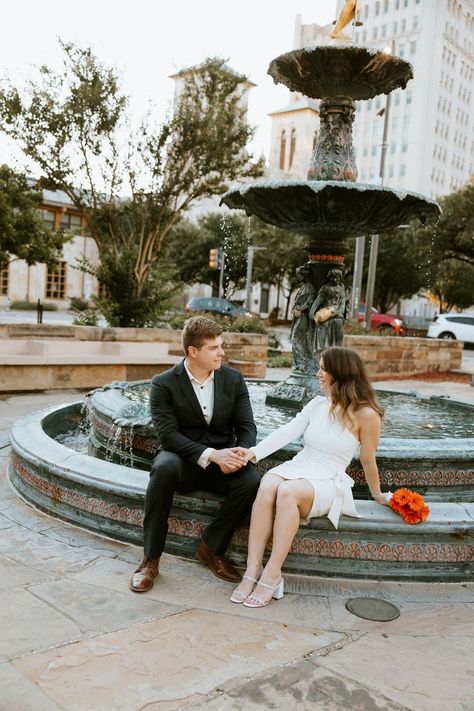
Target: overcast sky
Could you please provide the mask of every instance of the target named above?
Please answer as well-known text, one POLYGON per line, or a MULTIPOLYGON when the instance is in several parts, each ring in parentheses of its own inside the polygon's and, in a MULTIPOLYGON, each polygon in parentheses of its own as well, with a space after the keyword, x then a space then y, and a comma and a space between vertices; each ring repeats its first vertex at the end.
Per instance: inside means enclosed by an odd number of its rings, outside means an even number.
MULTIPOLYGON (((125 91, 131 98, 131 110, 136 118, 144 114, 150 102, 162 113, 166 110, 172 97, 173 83, 168 77, 178 69, 200 63, 207 56, 223 56, 234 69, 247 75, 258 86, 251 91, 249 105, 249 120, 259 128, 251 148, 256 153, 269 152, 270 120, 265 114, 287 104, 288 90, 282 86, 277 87, 266 73, 269 62, 277 55, 292 49, 295 15, 301 13, 303 22, 325 24, 334 19, 336 0, 299 0, 295 2, 280 0, 241 0, 231 3, 214 0, 126 0, 82 0, 73 4, 60 0, 13 0, 2 8, 2 35, 0 45, 0 76, 9 77, 15 84, 33 75, 33 66, 44 64, 59 68, 61 55, 57 38, 93 48, 98 57, 107 64, 116 66, 122 74, 125 91)), ((0 143, 0 162, 8 161, 12 157, 3 139, 0 143)))

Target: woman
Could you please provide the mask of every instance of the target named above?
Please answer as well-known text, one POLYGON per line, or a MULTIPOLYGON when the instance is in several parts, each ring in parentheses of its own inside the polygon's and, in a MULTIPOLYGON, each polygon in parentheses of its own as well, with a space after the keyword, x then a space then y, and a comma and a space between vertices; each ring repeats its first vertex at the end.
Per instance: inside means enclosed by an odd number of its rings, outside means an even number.
POLYGON ((372 497, 380 504, 388 504, 387 494, 381 493, 375 454, 379 441, 383 411, 368 380, 364 364, 354 351, 341 347, 331 347, 321 353, 318 377, 322 391, 327 397, 317 396, 289 423, 276 430, 254 447, 241 451, 246 460, 259 461, 304 434, 304 447, 294 458, 275 467, 263 476, 252 510, 246 573, 230 599, 234 602, 242 603, 247 607, 261 607, 283 596, 283 581, 281 570, 301 520, 307 524, 310 518, 327 515, 337 529, 340 514, 357 517, 351 490, 354 481, 344 472, 360 446, 360 459, 372 497), (269 537, 273 538, 272 551, 266 566, 262 569, 264 551, 269 537))

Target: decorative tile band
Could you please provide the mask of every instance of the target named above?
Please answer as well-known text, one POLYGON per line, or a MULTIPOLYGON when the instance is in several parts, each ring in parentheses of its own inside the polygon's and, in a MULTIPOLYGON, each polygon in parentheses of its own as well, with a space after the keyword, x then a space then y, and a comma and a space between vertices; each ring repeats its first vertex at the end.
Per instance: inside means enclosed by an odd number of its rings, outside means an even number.
MULTIPOLYGON (((305 533, 296 536, 291 549, 291 553, 330 559, 366 560, 391 562, 454 563, 474 563, 474 545, 470 543, 463 544, 458 542, 454 544, 362 542, 340 538, 336 540, 321 538, 321 531, 314 532, 314 539, 305 533)), ((63 503, 96 516, 109 519, 141 528, 143 523, 143 513, 141 509, 124 506, 105 501, 93 496, 87 496, 72 489, 54 484, 30 469, 14 453, 11 462, 18 476, 29 486, 50 497, 53 502, 63 503)), ((170 533, 188 538, 201 538, 206 525, 203 521, 171 515, 168 522, 170 533)), ((237 546, 247 546, 248 532, 247 528, 238 528, 231 542, 237 546)), ((333 537, 334 532, 328 532, 329 537, 333 537)))

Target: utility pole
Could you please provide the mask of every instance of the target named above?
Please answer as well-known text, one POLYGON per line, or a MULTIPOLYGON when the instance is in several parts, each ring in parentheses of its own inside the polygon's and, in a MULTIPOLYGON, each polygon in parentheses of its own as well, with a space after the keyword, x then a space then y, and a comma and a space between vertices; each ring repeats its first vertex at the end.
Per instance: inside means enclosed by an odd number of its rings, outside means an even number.
POLYGON ((251 309, 251 302, 252 280, 253 267, 254 255, 255 251, 258 251, 266 249, 265 247, 261 247, 250 245, 249 244, 247 252, 247 263, 246 282, 246 286, 245 307, 250 313, 251 309))
MULTIPOLYGON (((367 282, 365 306, 365 316, 366 330, 370 332, 372 310, 376 271, 378 250, 379 238, 378 234, 372 235, 369 262, 369 268, 367 282)), ((387 140, 391 99, 391 93, 387 94, 385 109, 378 113, 384 116, 383 134, 379 173, 381 186, 383 186, 384 182, 385 168, 385 161, 388 144, 387 140)), ((392 39, 390 47, 383 51, 387 53, 394 54, 394 42, 392 39)))
POLYGON ((218 294, 219 298, 223 297, 223 293, 224 289, 223 286, 224 282, 225 260, 225 252, 223 248, 219 252, 219 260, 220 264, 219 269, 220 269, 219 276, 219 281, 218 294))
POLYGON ((361 236, 356 239, 355 245, 354 269, 351 308, 351 318, 357 323, 358 319, 359 305, 361 294, 363 270, 363 263, 365 247, 365 236, 361 236))
POLYGON ((251 309, 251 301, 252 279, 253 264, 254 254, 254 247, 249 244, 247 252, 247 261, 246 284, 245 307, 249 312, 251 309))

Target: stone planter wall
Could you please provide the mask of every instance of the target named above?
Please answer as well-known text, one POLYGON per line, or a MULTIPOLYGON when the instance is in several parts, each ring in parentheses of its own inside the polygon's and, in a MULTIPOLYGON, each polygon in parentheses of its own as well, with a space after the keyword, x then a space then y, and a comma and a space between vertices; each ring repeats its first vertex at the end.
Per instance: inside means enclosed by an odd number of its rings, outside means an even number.
MULTIPOLYGON (((0 392, 71 388, 87 388, 100 387, 114 380, 136 380, 147 379, 179 362, 183 355, 181 343, 181 331, 152 328, 108 328, 65 325, 8 324, 0 326, 0 392)), ((225 337, 227 362, 232 359, 236 361, 234 365, 248 377, 265 377, 268 340, 267 335, 255 334, 227 333, 225 337)))
POLYGON ((458 341, 407 337, 357 336, 346 335, 344 341, 344 345, 355 350, 364 361, 371 379, 388 379, 432 372, 446 372, 450 370, 460 368, 461 364, 463 344, 458 341))

